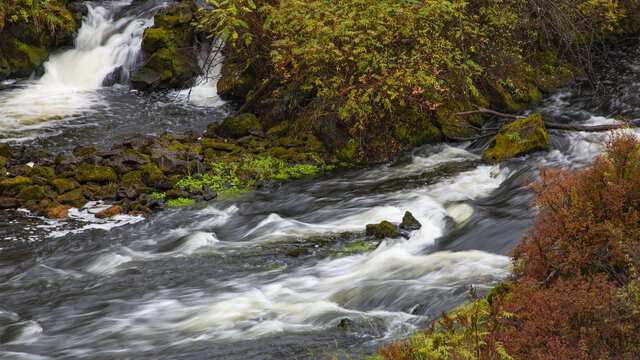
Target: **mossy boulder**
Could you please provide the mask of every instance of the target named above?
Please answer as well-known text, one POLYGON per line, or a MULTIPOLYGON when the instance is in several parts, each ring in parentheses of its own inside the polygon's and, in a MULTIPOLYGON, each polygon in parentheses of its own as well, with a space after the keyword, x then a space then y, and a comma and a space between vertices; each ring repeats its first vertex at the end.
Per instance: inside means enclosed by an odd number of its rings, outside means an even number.
POLYGON ((61 195, 57 196, 56 202, 63 204, 68 204, 74 207, 80 208, 85 205, 89 201, 85 197, 84 192, 82 188, 78 188, 61 195))
POLYGON ((496 163, 512 157, 518 156, 537 151, 549 151, 549 142, 546 130, 540 114, 535 114, 527 118, 520 119, 504 125, 500 129, 491 141, 488 147, 483 153, 483 160, 492 163, 496 163))
POLYGON ((45 166, 35 166, 32 168, 28 169, 25 175, 27 177, 36 177, 36 176, 44 178, 50 180, 54 178, 55 174, 55 172, 53 168, 45 166))
POLYGON ((52 184, 54 188, 57 192, 62 193, 72 190, 78 187, 79 186, 78 182, 73 179, 63 178, 58 178, 53 180, 52 179, 51 185, 52 184))
POLYGON ((262 127, 255 115, 249 113, 245 113, 237 116, 230 116, 225 119, 216 130, 217 134, 223 137, 234 138, 238 138, 249 135, 253 132, 262 132, 262 127))
POLYGON ((373 236, 380 239, 387 238, 394 238, 400 236, 398 228, 388 221, 383 221, 378 224, 366 224, 366 236, 373 236))
POLYGON ((82 183, 87 182, 96 182, 101 183, 114 182, 118 180, 117 174, 114 169, 109 167, 103 166, 99 166, 87 164, 81 164, 76 170, 74 175, 77 180, 82 183))
POLYGON ((44 190, 41 186, 37 185, 31 185, 23 188, 15 197, 22 200, 41 200, 46 198, 46 194, 44 190))
POLYGON ((6 166, 7 164, 7 158, 1 155, 0 156, 0 168, 2 168, 6 166))
POLYGON ((134 87, 141 90, 152 89, 185 88, 190 86, 197 75, 201 74, 194 49, 195 33, 191 23, 196 21, 194 14, 195 10, 195 4, 176 3, 168 6, 156 14, 154 18, 154 26, 145 30, 142 43, 142 48, 145 56, 146 62, 133 76, 131 80, 134 87))
POLYGON ((135 170, 122 175, 121 179, 120 184, 124 186, 130 186, 134 184, 142 182, 142 171, 139 170, 135 170))
POLYGON ((13 193, 13 194, 17 193, 24 188, 32 184, 32 180, 30 178, 22 176, 17 176, 12 178, 7 179, 0 182, 0 192, 9 193, 13 193))
POLYGON ((164 174, 155 164, 151 164, 143 166, 141 176, 143 183, 152 188, 162 190, 167 190, 173 188, 173 181, 164 174))
POLYGON ((411 212, 407 211, 406 211, 398 228, 409 231, 416 230, 420 229, 423 225, 415 218, 411 212))
POLYGON ((229 61, 225 61, 222 66, 221 77, 217 83, 217 92, 221 99, 229 101, 236 101, 242 103, 246 102, 250 93, 254 91, 259 83, 259 79, 248 70, 246 64, 229 61))

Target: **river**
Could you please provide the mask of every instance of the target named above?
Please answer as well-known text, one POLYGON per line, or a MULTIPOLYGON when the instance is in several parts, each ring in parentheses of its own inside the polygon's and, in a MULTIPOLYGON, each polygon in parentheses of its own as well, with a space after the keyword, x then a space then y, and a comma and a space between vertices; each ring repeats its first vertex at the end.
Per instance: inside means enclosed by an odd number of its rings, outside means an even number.
MULTIPOLYGON (((524 182, 535 179, 541 167, 580 167, 599 154, 598 142, 605 134, 550 131, 551 151, 509 160, 495 166, 482 163, 480 154, 487 141, 421 146, 392 163, 361 168, 336 170, 316 177, 286 181, 276 190, 221 195, 218 200, 188 208, 169 209, 146 217, 120 215, 105 221, 92 216, 103 205, 92 203, 63 220, 50 220, 21 211, 0 211, 0 359, 268 359, 323 358, 328 354, 356 357, 372 352, 381 344, 415 331, 466 300, 470 284, 484 292, 508 275, 508 253, 530 227, 536 214, 524 182), (366 224, 387 220, 399 222, 404 212, 410 210, 423 226, 407 239, 384 240, 373 252, 347 252, 342 249, 361 234, 366 224), (288 256, 290 251, 301 248, 310 250, 297 257, 288 256)), ((0 142, 21 142, 48 152, 68 151, 79 145, 106 149, 131 133, 158 135, 164 132, 203 131, 209 122, 222 120, 232 109, 215 95, 215 83, 203 82, 191 92, 141 94, 124 85, 102 87, 104 77, 119 66, 132 71, 139 63, 141 36, 161 2, 147 1, 131 7, 125 2, 92 3, 73 47, 51 56, 40 79, 4 82, 0 95, 0 142)), ((596 92, 586 83, 576 83, 559 90, 529 112, 540 112, 548 121, 587 124, 611 123, 621 116, 635 120, 640 113, 640 48, 631 46, 612 53, 613 66, 602 75, 607 92, 596 92)))

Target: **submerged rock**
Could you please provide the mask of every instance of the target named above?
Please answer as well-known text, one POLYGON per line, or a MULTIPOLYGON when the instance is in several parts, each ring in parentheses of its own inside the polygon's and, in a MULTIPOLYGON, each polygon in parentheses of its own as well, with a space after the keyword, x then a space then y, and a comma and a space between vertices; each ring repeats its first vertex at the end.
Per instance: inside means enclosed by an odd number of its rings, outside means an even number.
POLYGON ((540 114, 535 114, 527 118, 517 120, 502 126, 487 148, 483 153, 483 160, 492 163, 496 163, 512 157, 518 156, 537 151, 549 151, 549 142, 546 130, 540 114))

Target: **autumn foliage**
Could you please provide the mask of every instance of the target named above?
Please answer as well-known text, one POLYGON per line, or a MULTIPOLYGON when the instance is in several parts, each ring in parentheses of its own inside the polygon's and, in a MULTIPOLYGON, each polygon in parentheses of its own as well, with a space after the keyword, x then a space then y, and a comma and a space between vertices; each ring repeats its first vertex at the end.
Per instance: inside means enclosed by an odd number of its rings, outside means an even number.
MULTIPOLYGON (((464 349, 452 347, 447 350, 450 355, 469 354, 465 356, 438 357, 433 346, 426 350, 423 345, 410 349, 394 345, 381 350, 381 359, 404 359, 388 355, 402 349, 402 354, 424 354, 409 359, 431 359, 448 358, 471 359, 640 359, 640 282, 638 268, 640 261, 640 141, 628 132, 611 133, 604 145, 603 154, 587 167, 581 170, 555 169, 542 169, 540 179, 529 185, 536 196, 532 204, 540 211, 535 224, 512 253, 513 271, 510 289, 488 295, 491 306, 489 314, 478 312, 483 337, 479 340, 455 342, 464 349)), ((468 325, 460 324, 455 333, 464 334, 468 325)), ((404 343, 417 345, 413 338, 404 343)), ((431 340, 419 343, 433 344, 431 340)), ((484 298, 474 303, 486 302, 484 298)))

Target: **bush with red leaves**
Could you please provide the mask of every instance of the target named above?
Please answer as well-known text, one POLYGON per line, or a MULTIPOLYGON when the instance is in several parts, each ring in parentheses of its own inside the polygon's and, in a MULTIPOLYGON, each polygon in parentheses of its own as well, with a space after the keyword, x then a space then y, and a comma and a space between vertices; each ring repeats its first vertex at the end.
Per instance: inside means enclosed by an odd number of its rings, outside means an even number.
POLYGON ((507 353, 517 359, 640 359, 640 299, 638 265, 640 261, 640 143, 636 137, 627 133, 613 133, 605 143, 604 153, 587 168, 573 172, 555 169, 542 169, 540 180, 531 185, 535 194, 534 205, 541 211, 534 226, 512 253, 514 286, 510 294, 494 303, 492 333, 487 339, 487 343, 502 343, 507 353))

